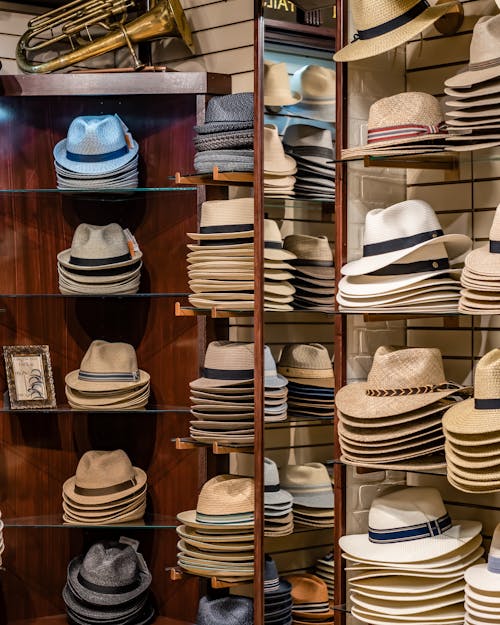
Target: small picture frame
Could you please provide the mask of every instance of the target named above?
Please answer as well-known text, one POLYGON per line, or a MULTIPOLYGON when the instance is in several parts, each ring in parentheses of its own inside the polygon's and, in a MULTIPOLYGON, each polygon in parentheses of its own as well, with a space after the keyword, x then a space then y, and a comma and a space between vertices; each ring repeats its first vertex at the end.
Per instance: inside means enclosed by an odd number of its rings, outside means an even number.
POLYGON ((21 409, 56 408, 56 401, 54 384, 49 349, 48 345, 16 345, 3 347, 6 371, 6 375, 11 409, 21 409))

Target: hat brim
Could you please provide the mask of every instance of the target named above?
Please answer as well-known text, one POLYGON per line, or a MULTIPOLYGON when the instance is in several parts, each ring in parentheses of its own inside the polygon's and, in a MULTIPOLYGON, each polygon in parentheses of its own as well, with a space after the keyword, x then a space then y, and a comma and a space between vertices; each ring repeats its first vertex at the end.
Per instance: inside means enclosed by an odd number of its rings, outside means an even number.
POLYGON ((451 77, 445 81, 445 87, 450 88, 454 88, 469 87, 484 82, 500 78, 500 62, 495 65, 484 69, 471 71, 469 70, 451 77))
POLYGON ((254 120, 242 121, 229 121, 211 122, 193 127, 196 133, 205 135, 205 134, 225 132, 231 132, 239 130, 248 130, 254 128, 254 120))
POLYGON ((86 391, 103 392, 124 389, 133 389, 143 386, 150 381, 150 374, 142 370, 139 370, 139 379, 130 382, 108 381, 97 382, 95 381, 80 380, 78 377, 80 370, 76 370, 67 374, 65 378, 65 384, 72 389, 78 391, 86 391))
POLYGON ((72 172, 83 173, 90 173, 102 174, 111 173, 121 168, 137 156, 139 149, 138 143, 132 138, 132 146, 125 155, 115 159, 99 162, 78 162, 68 159, 66 155, 67 139, 65 138, 56 144, 53 151, 54 159, 59 165, 72 172))
MULTIPOLYGON (((479 586, 472 587, 471 583, 467 585, 465 590, 466 594, 466 597, 469 597, 476 601, 494 604, 498 604, 500 609, 500 590, 497 583, 495 588, 491 590, 484 590, 479 586)), ((487 567, 486 563, 482 563, 482 566, 487 567)), ((498 579, 498 575, 494 574, 496 579, 498 579)), ((468 581, 466 577, 466 582, 468 581)))
POLYGON ((65 605, 80 618, 82 622, 87 623, 86 619, 93 621, 103 621, 112 623, 115 620, 122 620, 126 618, 134 616, 142 610, 148 599, 146 591, 142 597, 139 595, 136 599, 127 604, 121 604, 115 608, 115 606, 103 607, 105 606, 94 606, 83 601, 75 595, 67 583, 63 589, 62 594, 65 605))
POLYGON ((304 117, 318 121, 331 122, 335 122, 335 117, 336 105, 335 101, 330 101, 326 103, 321 101, 308 103, 303 101, 287 109, 287 111, 291 116, 304 117))
MULTIPOLYGON (((61 251, 57 256, 58 261, 62 266, 71 270, 83 270, 88 273, 87 276, 90 282, 92 279, 92 275, 95 271, 98 276, 98 272, 111 269, 127 268, 138 263, 142 258, 142 252, 140 251, 135 252, 134 256, 127 260, 117 263, 110 263, 94 266, 75 265, 70 262, 71 254, 71 249, 61 251)), ((120 273, 118 273, 116 278, 120 278, 120 273)))
POLYGON ((441 5, 428 8, 410 22, 383 35, 370 39, 359 39, 349 44, 334 54, 333 59, 337 62, 348 62, 372 57, 393 49, 409 41, 414 38, 427 28, 433 24, 453 7, 456 3, 450 2, 441 5))
POLYGON ((277 107, 290 106, 294 105, 298 103, 302 100, 302 96, 297 92, 293 91, 283 95, 275 94, 270 94, 264 95, 264 107, 277 107))
POLYGON ((240 530, 249 529, 253 529, 255 523, 251 522, 250 523, 222 524, 199 523, 196 519, 196 510, 191 510, 182 512, 177 515, 177 518, 181 524, 191 528, 205 530, 217 530, 222 533, 226 533, 230 536, 229 532, 240 530))
POLYGON ((116 501, 120 499, 124 499, 142 489, 147 481, 147 473, 138 467, 133 467, 134 472, 135 484, 127 489, 118 492, 95 496, 81 495, 75 492, 76 480, 76 476, 70 477, 63 485, 63 493, 70 501, 74 501, 81 504, 101 504, 116 501))
MULTIPOLYGON (((404 139, 396 139, 367 144, 357 147, 343 149, 341 155, 342 160, 350 160, 365 156, 377 156, 378 153, 385 148, 400 146, 406 146, 410 147, 414 144, 420 149, 423 143, 447 139, 448 133, 430 133, 430 134, 404 139)), ((392 155, 397 155, 397 150, 394 150, 392 155)), ((441 149, 444 150, 444 143, 441 149)))
MULTIPOLYGON (((185 525, 181 525, 176 528, 179 535, 184 538, 188 538, 192 540, 196 540, 199 542, 206 542, 214 546, 219 543, 223 547, 225 543, 245 543, 249 541, 253 541, 253 525, 246 533, 240 534, 232 532, 229 537, 227 534, 207 533, 200 533, 196 532, 196 529, 185 525)), ((205 526, 202 530, 206 530, 205 526)))
POLYGON ((474 406, 474 399, 471 398, 457 404, 448 409, 443 418, 443 427, 445 431, 457 435, 472 435, 489 434, 500 431, 500 410, 477 410, 474 406))
POLYGON ((465 267, 477 274, 496 277, 500 280, 500 254, 494 254, 489 251, 489 245, 488 245, 472 250, 467 256, 465 260, 465 267))

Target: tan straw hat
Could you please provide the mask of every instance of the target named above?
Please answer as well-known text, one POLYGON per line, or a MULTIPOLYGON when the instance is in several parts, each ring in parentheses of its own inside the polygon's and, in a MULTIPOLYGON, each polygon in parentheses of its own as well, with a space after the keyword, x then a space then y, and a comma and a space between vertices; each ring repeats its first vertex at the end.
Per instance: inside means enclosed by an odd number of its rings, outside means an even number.
POLYGON ((345 414, 367 418, 377 418, 395 415, 422 408, 458 392, 463 391, 463 387, 446 381, 440 350, 433 348, 407 348, 400 349, 389 346, 381 346, 376 351, 371 369, 366 382, 353 383, 343 387, 336 393, 335 402, 338 409, 345 414))
POLYGON ((269 260, 288 261, 296 259, 296 255, 291 251, 283 249, 283 242, 279 227, 275 220, 268 219, 264 219, 264 259, 269 260))
POLYGON ((322 235, 318 237, 300 234, 293 234, 286 237, 284 241, 284 245, 285 249, 294 253, 298 259, 293 262, 294 267, 302 274, 320 279, 323 278, 330 279, 334 279, 334 266, 333 253, 327 237, 322 235))
POLYGON ((347 62, 371 57, 392 49, 414 38, 448 12, 456 3, 452 2, 433 7, 425 0, 360 0, 351 0, 350 5, 354 25, 357 30, 353 41, 334 55, 334 60, 338 62, 347 62))
POLYGON ((274 63, 266 61, 264 64, 264 106, 279 107, 296 104, 301 100, 301 95, 297 91, 291 92, 290 81, 286 63, 274 63))
POLYGON ((295 159, 285 154, 284 148, 278 132, 278 128, 272 124, 266 124, 264 127, 264 173, 269 174, 280 174, 287 176, 294 174, 297 170, 295 159))
POLYGON ((474 250, 469 253, 465 260, 465 267, 476 274, 483 275, 489 277, 497 277, 500 281, 500 204, 496 210, 489 235, 489 244, 474 250))
POLYGON ((286 345, 282 350, 278 364, 278 371, 287 378, 290 382, 294 382, 314 386, 328 388, 334 388, 334 382, 333 368, 327 348, 317 342, 312 344, 294 344, 286 345))
POLYGON ((68 479, 63 486, 63 493, 70 500, 82 504, 92 505, 115 501, 132 495, 143 488, 146 483, 147 475, 143 470, 137 467, 133 467, 126 453, 122 449, 113 451, 88 451, 83 455, 78 464, 75 476, 68 479))
POLYGON ((292 107, 291 112, 297 115, 303 115, 310 119, 333 122, 335 121, 336 83, 336 74, 334 69, 317 65, 308 65, 301 68, 294 73, 291 82, 292 89, 301 93, 302 97, 301 103, 292 107))
POLYGON ((216 240, 231 240, 235 243, 241 243, 243 238, 245 243, 253 243, 254 217, 254 198, 239 198, 230 200, 217 200, 207 201, 202 204, 199 233, 187 233, 190 238, 203 241, 216 240))

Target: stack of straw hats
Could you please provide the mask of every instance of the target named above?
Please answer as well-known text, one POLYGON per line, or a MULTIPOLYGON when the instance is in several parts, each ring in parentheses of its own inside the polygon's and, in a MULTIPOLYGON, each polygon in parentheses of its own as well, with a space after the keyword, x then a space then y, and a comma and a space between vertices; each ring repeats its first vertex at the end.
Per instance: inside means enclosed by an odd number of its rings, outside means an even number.
POLYGON ((290 465, 280 470, 280 477, 282 486, 293 495, 293 511, 295 523, 311 527, 322 528, 329 528, 334 526, 334 497, 331 479, 325 466, 320 463, 310 463, 303 465, 290 465))
POLYGON ((457 489, 472 493, 487 493, 500 491, 499 449, 500 437, 500 349, 493 349, 480 359, 476 368, 474 382, 474 397, 449 408, 443 418, 443 427, 446 439, 446 453, 448 480, 457 489))
POLYGON ((148 403, 150 391, 150 374, 138 368, 136 352, 132 345, 119 342, 113 343, 102 340, 95 340, 90 345, 82 360, 80 368, 67 374, 65 380, 66 385, 65 390, 68 402, 73 409, 90 411, 101 410, 136 410, 145 407, 148 403))
POLYGON ((197 152, 194 159, 194 168, 197 173, 212 173, 214 165, 218 167, 220 171, 253 171, 254 164, 253 141, 254 108, 253 93, 246 92, 221 96, 215 96, 210 99, 207 105, 204 123, 195 127, 196 135, 194 142, 197 152))
POLYGON ((87 625, 91 623, 102 623, 106 625, 145 625, 150 622, 154 615, 154 610, 150 596, 151 574, 143 557, 138 551, 124 540, 119 542, 109 541, 98 542, 91 546, 84 557, 78 557, 72 560, 68 566, 67 581, 63 591, 63 597, 69 621, 76 625, 87 625))
POLYGON ((293 263, 295 270, 295 277, 293 284, 296 289, 293 305, 295 309, 301 309, 314 310, 320 312, 332 312, 334 307, 335 275, 333 253, 326 236, 317 237, 299 234, 295 234, 285 237, 284 244, 285 249, 295 254, 297 258, 293 263))
POLYGON ((335 201, 335 155, 331 131, 304 124, 296 124, 287 127, 284 134, 283 141, 284 148, 287 154, 295 159, 297 166, 295 189, 295 196, 300 198, 330 201, 335 201))
POLYGON ((440 350, 433 348, 414 348, 400 349, 382 345, 376 351, 367 381, 349 384, 337 391, 335 399, 338 413, 338 432, 342 453, 341 460, 351 465, 374 466, 397 470, 431 469, 445 466, 442 451, 444 447, 444 438, 441 421, 444 409, 470 394, 470 388, 461 387, 446 380, 440 350))
POLYGON ((231 475, 219 475, 205 483, 199 495, 196 509, 180 513, 177 517, 181 524, 176 530, 180 539, 178 546, 178 565, 189 573, 205 577, 216 576, 223 581, 234 582, 252 579, 254 574, 254 481, 250 478, 243 478, 231 475))
POLYGON ((138 145, 118 115, 103 115, 101 116, 83 116, 75 118, 69 126, 67 137, 58 143, 54 149, 54 157, 58 188, 67 190, 80 189, 96 190, 105 189, 136 188, 138 184, 138 145))
POLYGON ((316 623, 321 623, 325 625, 334 625, 334 610, 330 608, 328 592, 328 588, 325 582, 318 577, 312 574, 296 574, 287 576, 287 580, 292 586, 291 592, 293 605, 292 609, 293 625, 313 625, 316 623))
POLYGON ((279 108, 286 106, 290 106, 298 103, 301 99, 301 95, 296 91, 292 92, 290 84, 290 80, 286 63, 282 62, 276 63, 265 59, 264 64, 264 107, 279 108))
POLYGON ((318 559, 315 565, 315 575, 321 579, 326 583, 328 591, 328 595, 330 602, 334 602, 334 583, 335 579, 334 572, 334 553, 330 552, 322 558, 318 559))
POLYGON ((374 499, 369 512, 368 533, 341 537, 339 544, 348 563, 352 615, 361 621, 373 625, 407 622, 407 618, 412 624, 434 623, 438 625, 464 625, 464 573, 469 566, 481 561, 484 550, 481 546, 481 523, 474 521, 452 521, 444 505, 439 491, 433 488, 412 487, 390 492, 374 499))
POLYGON ((465 265, 461 275, 462 292, 459 302, 459 311, 467 314, 482 315, 499 314, 500 310, 500 204, 496 211, 490 231, 488 245, 473 250, 465 257, 465 265))
POLYGON ((294 189, 295 179, 294 175, 297 171, 297 165, 295 159, 285 154, 284 148, 276 126, 271 124, 264 125, 264 194, 269 197, 285 198, 294 196, 294 189))
POLYGON ((62 491, 63 499, 64 521, 69 524, 80 525, 112 525, 142 519, 146 508, 147 476, 143 470, 133 466, 128 456, 123 450, 107 451, 92 451, 85 452, 79 462, 75 474, 64 483, 62 491))
POLYGON ((202 203, 199 232, 187 235, 197 243, 188 245, 190 251, 187 255, 189 286, 193 294, 188 297, 192 305, 199 308, 214 308, 251 310, 254 306, 254 202, 252 198, 240 198, 231 200, 217 200, 202 203))
POLYGON ((254 625, 254 619, 253 617, 254 611, 252 598, 231 594, 223 597, 202 597, 199 603, 196 625, 219 625, 223 623, 242 625, 254 625))
POLYGON ((431 152, 439 152, 444 150, 447 135, 446 126, 439 101, 434 97, 428 94, 419 92, 405 92, 381 99, 374 103, 370 108, 368 120, 367 143, 361 146, 342 150, 342 160, 360 159, 366 156, 393 156, 431 152))
POLYGON ((500 611, 500 523, 495 529, 490 547, 487 563, 477 564, 465 570, 465 624, 470 625, 490 625, 498 622, 500 611))
POLYGON ((447 141, 447 149, 454 151, 464 151, 488 148, 500 145, 500 115, 498 106, 500 95, 500 62, 498 52, 500 37, 500 15, 482 17, 478 20, 474 28, 470 49, 470 61, 468 70, 445 81, 445 92, 448 96, 446 118, 449 134, 447 141))
POLYGON ((280 487, 279 472, 276 463, 268 458, 264 458, 264 514, 265 528, 264 532, 266 537, 286 536, 292 533, 294 528, 293 521, 293 498, 291 494, 280 487))
POLYGON ((408 200, 383 209, 373 209, 367 214, 365 223, 363 257, 346 264, 341 270, 344 276, 340 282, 337 297, 341 310, 409 312, 457 312, 460 293, 460 270, 451 269, 451 263, 457 263, 460 257, 471 248, 472 242, 468 236, 460 234, 444 234, 438 219, 432 207, 422 200, 408 200))
POLYGON ((98 226, 82 223, 75 229, 71 246, 57 255, 60 292, 64 294, 103 295, 134 294, 139 290, 142 254, 131 234, 116 223, 112 223, 105 226, 98 226))
POLYGON ((333 419, 334 413, 334 376, 332 363, 327 349, 323 345, 316 343, 312 344, 294 344, 286 345, 282 350, 278 364, 278 372, 288 379, 288 417, 328 419, 333 419))
MULTIPOLYGON (((254 445, 254 344, 228 341, 214 341, 209 344, 206 351, 202 377, 190 383, 191 393, 191 413, 194 419, 191 421, 190 436, 195 440, 206 443, 218 442, 222 444, 245 445, 254 445)), ((287 379, 277 373, 276 364, 268 346, 264 348, 265 390, 264 422, 277 422, 286 420, 287 412, 287 379)))
POLYGON ((294 277, 294 267, 290 263, 297 259, 294 253, 284 249, 284 245, 278 225, 275 221, 266 218, 264 221, 264 306, 267 310, 286 311, 294 310, 292 304, 294 298, 295 288, 289 281, 294 277))
POLYGON ((292 625, 292 609, 291 584, 283 578, 280 578, 278 570, 274 561, 270 556, 266 554, 264 568, 264 621, 265 625, 292 625))
POLYGON ((300 94, 301 100, 297 103, 291 106, 288 110, 290 114, 311 119, 328 122, 335 122, 336 82, 336 75, 335 70, 326 67, 315 65, 309 65, 301 68, 294 73, 291 80, 291 89, 300 94))

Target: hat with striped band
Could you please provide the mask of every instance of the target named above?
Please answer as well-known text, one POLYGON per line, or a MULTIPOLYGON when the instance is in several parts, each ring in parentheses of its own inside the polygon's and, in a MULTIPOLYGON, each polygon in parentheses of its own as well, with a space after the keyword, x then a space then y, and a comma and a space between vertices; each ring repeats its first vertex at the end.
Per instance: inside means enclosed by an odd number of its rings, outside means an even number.
POLYGON ((272 598, 282 596, 285 598, 290 596, 291 584, 280 577, 276 564, 270 555, 266 554, 264 566, 264 590, 265 600, 267 601, 272 598))
POLYGON ((411 487, 397 490, 375 498, 370 508, 368 521, 369 533, 344 536, 339 539, 340 548, 352 558, 368 562, 403 563, 419 563, 448 555, 474 539, 481 531, 481 523, 474 521, 452 521, 444 505, 441 495, 437 489, 424 487, 411 487))
POLYGON ((334 616, 334 610, 329 607, 328 588, 325 582, 315 575, 311 574, 296 574, 290 575, 285 578, 292 584, 293 616, 310 621, 322 621, 334 616))
POLYGON ((282 486, 293 495, 294 504, 299 504, 304 507, 311 508, 334 508, 334 497, 331 479, 325 466, 320 463, 309 463, 302 465, 290 465, 285 467, 280 470, 280 478, 282 486))
POLYGON ((285 346, 281 353, 278 365, 279 372, 286 377, 291 382, 322 388, 334 388, 334 376, 332 363, 327 348, 317 342, 311 344, 290 344, 285 346))
POLYGON ((90 345, 81 363, 80 368, 67 374, 65 381, 67 386, 77 391, 93 391, 97 392, 110 391, 130 388, 131 389, 146 385, 150 379, 150 374, 138 368, 136 352, 132 345, 119 342, 114 343, 101 340, 95 340, 90 345))
POLYGON ((201 246, 249 243, 253 243, 254 225, 254 198, 239 198, 230 200, 213 200, 202 203, 199 232, 195 233, 188 233, 189 237, 195 240, 199 240, 201 246))

